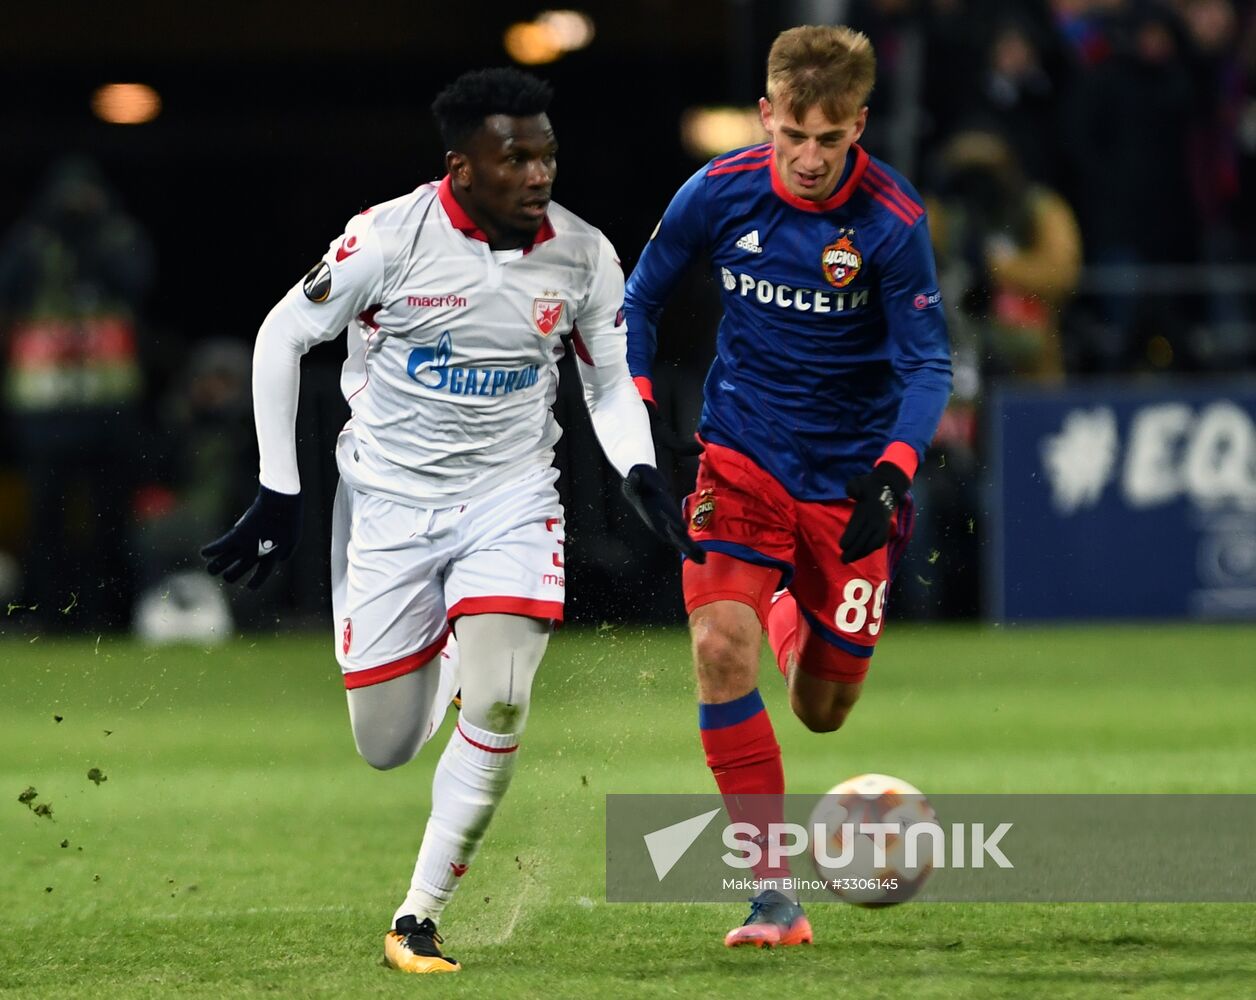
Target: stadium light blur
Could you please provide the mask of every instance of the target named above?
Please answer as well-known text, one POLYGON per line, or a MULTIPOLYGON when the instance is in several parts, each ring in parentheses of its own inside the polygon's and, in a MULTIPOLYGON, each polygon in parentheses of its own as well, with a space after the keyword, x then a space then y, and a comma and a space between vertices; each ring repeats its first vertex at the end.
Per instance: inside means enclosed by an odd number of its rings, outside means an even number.
POLYGON ((595 34, 594 23, 588 15, 582 12, 573 10, 552 10, 543 12, 535 19, 536 23, 543 25, 551 31, 564 52, 574 51, 589 46, 595 34))
POLYGON ((503 39, 504 49, 514 61, 528 66, 552 62, 568 52, 583 48, 590 44, 595 34, 594 22, 587 14, 573 10, 553 10, 543 12, 532 21, 515 23, 506 30, 503 39))
POLYGON ((160 114, 162 103, 159 95, 151 86, 139 83, 112 83, 103 85, 94 92, 91 101, 92 112, 103 121, 113 124, 135 125, 150 122, 160 114))
POLYGON ((763 141, 767 137, 761 123, 758 109, 753 107, 703 107, 687 109, 681 116, 680 129, 682 144, 688 153, 700 159, 704 159, 735 148, 763 141))
POLYGON ((527 65, 537 65, 552 62, 559 58, 564 51, 558 40, 558 34, 551 28, 537 22, 518 22, 506 29, 503 42, 506 52, 515 62, 527 65))

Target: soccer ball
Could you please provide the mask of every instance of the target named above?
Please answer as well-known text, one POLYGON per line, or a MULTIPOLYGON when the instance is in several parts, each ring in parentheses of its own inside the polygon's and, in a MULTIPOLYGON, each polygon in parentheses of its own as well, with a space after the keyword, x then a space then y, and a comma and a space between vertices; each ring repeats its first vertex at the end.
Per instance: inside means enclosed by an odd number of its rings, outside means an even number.
POLYGON ((865 907, 889 906, 908 900, 918 892, 933 869, 932 836, 912 836, 913 850, 909 852, 907 831, 921 823, 938 827, 937 815, 921 791, 902 779, 872 772, 847 779, 828 791, 813 809, 810 820, 812 858, 817 872, 830 890, 842 900, 865 907), (869 824, 889 824, 889 829, 868 828, 869 824))

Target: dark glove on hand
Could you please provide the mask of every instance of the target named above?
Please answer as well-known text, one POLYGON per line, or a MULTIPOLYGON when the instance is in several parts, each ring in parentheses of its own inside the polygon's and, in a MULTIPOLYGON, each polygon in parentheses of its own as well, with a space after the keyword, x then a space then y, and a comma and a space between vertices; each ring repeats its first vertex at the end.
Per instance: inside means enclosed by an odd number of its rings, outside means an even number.
POLYGON ((704 563, 706 554, 688 534, 678 505, 670 493, 657 469, 646 464, 638 464, 631 469, 623 484, 624 495, 637 513, 656 535, 696 563, 704 563))
POLYGON ((271 573, 278 562, 290 556, 296 546, 300 533, 302 506, 300 494, 283 494, 259 485, 258 496, 252 505, 227 533, 202 548, 201 555, 208 560, 207 571, 212 575, 222 574, 224 581, 234 583, 256 565, 257 569, 246 585, 251 589, 258 589, 271 573))
POLYGON ((657 405, 648 401, 643 401, 649 416, 651 433, 656 449, 666 449, 677 457, 693 457, 701 454, 704 447, 692 436, 686 437, 662 420, 658 412, 657 405))
POLYGON ((857 502, 839 544, 842 552, 841 561, 848 564, 863 558, 886 544, 894 515, 910 486, 910 481, 905 473, 891 462, 881 462, 869 473, 851 478, 846 485, 847 496, 857 502))

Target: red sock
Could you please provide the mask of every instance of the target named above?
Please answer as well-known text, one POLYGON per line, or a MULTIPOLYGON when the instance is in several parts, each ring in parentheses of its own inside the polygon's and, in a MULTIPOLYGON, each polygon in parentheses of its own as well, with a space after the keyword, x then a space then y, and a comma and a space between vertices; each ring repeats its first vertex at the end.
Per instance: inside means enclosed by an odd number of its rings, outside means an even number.
POLYGON ((760 831, 762 855, 754 870, 759 879, 789 877, 788 861, 775 868, 768 864, 766 836, 769 823, 783 823, 784 774, 779 746, 759 692, 755 690, 733 702, 699 705, 701 736, 707 761, 722 795, 731 821, 750 823, 760 831))
POLYGON ((796 599, 791 593, 785 592, 782 596, 774 600, 767 617, 767 629, 769 646, 775 655, 778 667, 783 676, 787 677, 788 661, 790 654, 795 652, 799 625, 799 616, 796 599))

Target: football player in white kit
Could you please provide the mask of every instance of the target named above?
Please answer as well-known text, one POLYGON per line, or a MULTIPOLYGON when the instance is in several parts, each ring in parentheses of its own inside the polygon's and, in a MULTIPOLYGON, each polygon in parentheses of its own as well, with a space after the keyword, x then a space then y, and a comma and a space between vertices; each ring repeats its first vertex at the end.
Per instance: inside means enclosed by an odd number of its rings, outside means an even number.
POLYGON ((570 337, 594 429, 610 463, 625 477, 624 494, 651 528, 691 558, 703 559, 656 468, 648 417, 626 367, 623 276, 612 246, 599 231, 550 200, 558 150, 547 114, 550 86, 516 69, 466 73, 441 93, 432 106, 446 147, 446 177, 353 217, 322 259, 271 311, 258 332, 252 374, 260 451, 259 497, 230 532, 204 548, 209 571, 232 583, 256 566, 248 586, 256 588, 296 545, 301 505, 294 436, 301 356, 348 327, 348 354, 340 381, 352 412, 335 448, 340 480, 335 504, 331 559, 336 645, 357 749, 371 765, 385 770, 411 760, 439 725, 456 688, 462 688, 461 713, 436 769, 428 819, 410 887, 384 940, 387 964, 407 972, 457 972, 461 966, 442 952, 437 925, 511 779, 529 706, 531 684, 553 627, 564 614, 563 512, 555 486, 552 449, 561 432, 552 413, 564 336, 570 337))

